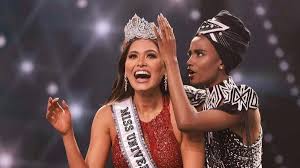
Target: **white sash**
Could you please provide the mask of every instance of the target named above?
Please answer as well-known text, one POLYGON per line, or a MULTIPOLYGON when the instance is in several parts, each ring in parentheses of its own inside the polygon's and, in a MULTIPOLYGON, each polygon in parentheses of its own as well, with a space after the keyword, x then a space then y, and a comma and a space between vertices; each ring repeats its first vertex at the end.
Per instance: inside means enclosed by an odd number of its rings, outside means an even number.
POLYGON ((123 155, 127 162, 129 167, 134 168, 156 168, 154 161, 152 159, 146 144, 145 143, 141 129, 137 112, 136 111, 131 97, 120 102, 116 102, 112 107, 113 117, 115 121, 116 129, 118 134, 120 147, 123 155))

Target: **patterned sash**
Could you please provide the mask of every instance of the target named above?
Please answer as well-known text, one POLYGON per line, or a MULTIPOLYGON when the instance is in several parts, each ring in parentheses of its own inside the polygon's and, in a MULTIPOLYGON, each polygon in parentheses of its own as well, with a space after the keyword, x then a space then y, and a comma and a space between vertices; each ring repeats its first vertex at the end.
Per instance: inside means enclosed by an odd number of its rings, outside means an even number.
POLYGON ((119 139, 119 142, 123 156, 127 161, 129 168, 157 168, 146 145, 143 136, 141 129, 137 112, 131 97, 119 102, 115 103, 112 107, 113 115, 119 139))

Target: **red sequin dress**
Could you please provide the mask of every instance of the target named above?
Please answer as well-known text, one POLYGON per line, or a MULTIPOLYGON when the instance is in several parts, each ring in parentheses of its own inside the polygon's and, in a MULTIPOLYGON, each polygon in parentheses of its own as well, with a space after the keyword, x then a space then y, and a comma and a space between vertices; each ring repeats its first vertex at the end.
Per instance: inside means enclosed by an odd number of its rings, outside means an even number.
MULTIPOLYGON (((180 148, 180 146, 175 137, 172 126, 171 121, 169 109, 169 99, 164 98, 163 103, 163 108, 161 112, 153 119, 149 122, 144 122, 140 120, 140 124, 142 129, 144 138, 153 159, 155 163, 158 168, 182 168, 183 166, 180 148)), ((124 158, 120 148, 118 135, 114 140, 114 144, 112 147, 112 158, 113 164, 115 168, 129 168, 124 158)))

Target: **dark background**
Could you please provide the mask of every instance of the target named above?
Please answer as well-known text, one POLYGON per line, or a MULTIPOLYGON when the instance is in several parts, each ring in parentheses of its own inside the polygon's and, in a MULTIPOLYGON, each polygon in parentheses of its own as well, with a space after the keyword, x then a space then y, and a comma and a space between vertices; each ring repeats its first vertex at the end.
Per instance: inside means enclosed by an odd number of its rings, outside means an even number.
POLYGON ((190 41, 202 21, 212 17, 222 9, 226 9, 241 18, 252 32, 251 46, 242 63, 232 75, 235 80, 249 85, 256 90, 260 98, 260 108, 263 121, 264 135, 263 158, 263 167, 270 168, 293 168, 298 167, 300 158, 298 153, 300 137, 299 117, 300 100, 299 87, 300 71, 299 64, 300 12, 299 7, 300 1, 294 0, 242 0, 154 0, 148 1, 132 0, 0 0, 0 168, 7 168, 54 168, 67 167, 67 162, 61 138, 51 127, 45 119, 46 105, 49 96, 60 97, 67 100, 71 107, 73 113, 74 125, 78 143, 84 156, 88 148, 91 123, 94 115, 111 93, 111 87, 116 74, 117 61, 120 54, 120 45, 123 38, 123 29, 128 20, 136 13, 150 21, 155 21, 157 15, 161 12, 167 17, 173 26, 177 40, 178 54, 184 83, 188 83, 185 63, 187 59, 186 54, 190 41), (100 22, 100 32, 96 32, 95 27, 100 22))

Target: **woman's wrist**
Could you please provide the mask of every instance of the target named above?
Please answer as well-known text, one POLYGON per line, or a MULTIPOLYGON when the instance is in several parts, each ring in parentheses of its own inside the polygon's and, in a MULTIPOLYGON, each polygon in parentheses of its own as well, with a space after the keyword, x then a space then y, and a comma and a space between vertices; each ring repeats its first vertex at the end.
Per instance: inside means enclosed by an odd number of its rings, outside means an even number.
POLYGON ((74 132, 72 128, 71 129, 66 132, 67 133, 61 134, 61 135, 63 139, 66 139, 71 137, 72 139, 74 136, 74 132))
POLYGON ((173 65, 177 66, 178 64, 177 56, 172 56, 174 57, 170 57, 164 60, 165 64, 167 67, 170 66, 175 66, 173 65))

